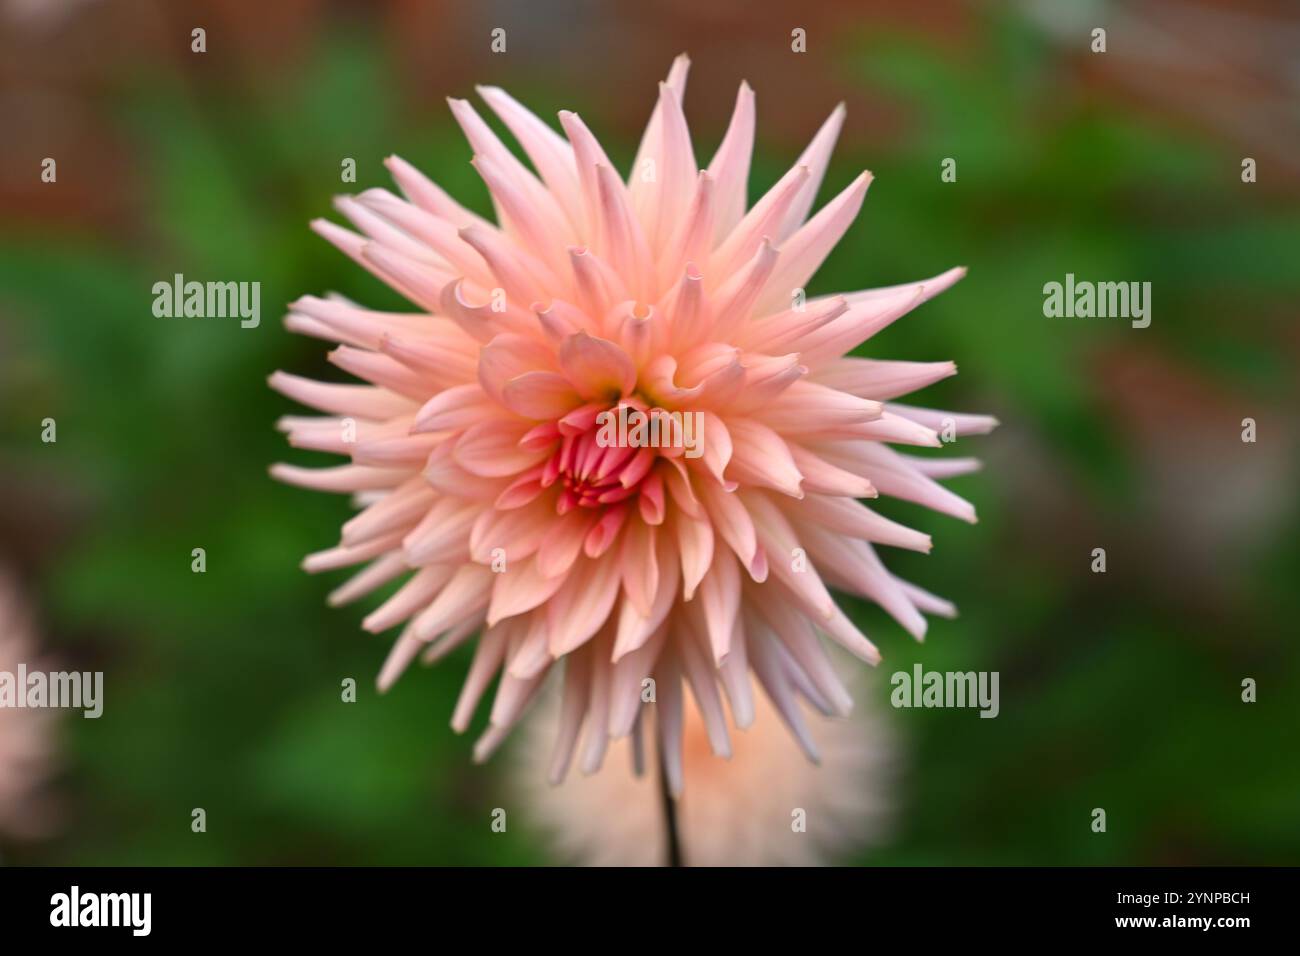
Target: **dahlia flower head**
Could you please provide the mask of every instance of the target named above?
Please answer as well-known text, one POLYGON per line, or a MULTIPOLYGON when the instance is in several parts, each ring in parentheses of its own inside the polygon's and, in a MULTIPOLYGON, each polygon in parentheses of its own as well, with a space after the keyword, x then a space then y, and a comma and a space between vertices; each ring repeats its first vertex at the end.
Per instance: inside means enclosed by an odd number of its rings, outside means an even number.
POLYGON ((935 480, 976 469, 976 461, 909 456, 890 445, 938 447, 940 428, 958 435, 989 431, 994 420, 894 404, 892 399, 955 373, 953 362, 921 363, 845 357, 863 341, 961 278, 960 268, 914 284, 809 298, 803 288, 854 220, 871 177, 864 172, 809 218, 845 113, 837 107, 790 171, 748 208, 747 184, 755 125, 755 94, 742 83, 727 133, 706 169, 698 166, 682 110, 688 59, 672 64, 626 182, 578 115, 560 112, 563 137, 499 88, 478 90, 532 162, 529 170, 464 99, 449 101, 495 207, 497 225, 475 215, 395 155, 385 161, 405 199, 378 188, 335 202, 359 233, 319 220, 312 228, 419 308, 415 313, 375 312, 338 297, 304 297, 291 305, 286 328, 338 344, 328 358, 365 384, 320 383, 277 371, 270 385, 324 416, 283 418, 291 446, 348 455, 351 463, 320 469, 275 464, 273 476, 307 488, 352 494, 361 511, 343 525, 340 544, 304 559, 309 573, 365 565, 329 598, 343 605, 404 576, 402 585, 362 622, 371 633, 402 627, 378 681, 384 691, 418 655, 428 663, 476 639, 472 663, 451 724, 462 732, 498 673, 488 726, 474 748, 478 761, 493 753, 561 661, 564 700, 550 773, 558 781, 576 759, 586 773, 599 768, 612 738, 641 734, 643 706, 656 707, 655 730, 673 791, 682 791, 683 688, 688 684, 716 753, 730 753, 729 723, 742 730, 754 720, 754 677, 810 758, 817 754, 796 697, 827 714, 847 715, 853 701, 825 656, 824 637, 874 665, 880 654, 837 605, 828 587, 874 600, 919 640, 928 614, 952 615, 952 604, 890 574, 876 553, 877 544, 928 552, 931 538, 873 512, 858 500, 886 493, 973 522, 974 508, 935 480), (637 416, 664 423, 659 442, 635 441, 637 416), (608 429, 611 414, 633 429, 608 429))
MULTIPOLYGON (((57 768, 56 751, 56 710, 2 707, 0 711, 0 836, 26 840, 49 836, 55 826, 58 814, 49 793, 49 783, 57 768)), ((0 565, 0 670, 14 676, 23 665, 35 671, 49 664, 39 652, 39 643, 33 619, 15 576, 0 565)))
MULTIPOLYGON (((900 759, 893 729, 880 711, 884 699, 863 693, 850 720, 821 716, 804 701, 799 704, 823 758, 819 766, 808 761, 767 696, 756 694, 753 724, 735 737, 729 760, 714 755, 700 709, 687 699, 682 741, 685 788, 674 810, 681 862, 689 866, 807 866, 831 863, 886 841, 893 830, 900 759)), ((656 774, 644 772, 647 756, 630 737, 613 741, 602 772, 590 775, 571 774, 557 787, 547 784, 546 748, 557 728, 560 709, 552 693, 524 730, 520 746, 511 745, 510 785, 525 820, 540 832, 560 862, 597 866, 658 866, 669 860, 668 835, 662 815, 660 784, 656 774)), ((857 692, 861 685, 848 678, 846 683, 857 692)))

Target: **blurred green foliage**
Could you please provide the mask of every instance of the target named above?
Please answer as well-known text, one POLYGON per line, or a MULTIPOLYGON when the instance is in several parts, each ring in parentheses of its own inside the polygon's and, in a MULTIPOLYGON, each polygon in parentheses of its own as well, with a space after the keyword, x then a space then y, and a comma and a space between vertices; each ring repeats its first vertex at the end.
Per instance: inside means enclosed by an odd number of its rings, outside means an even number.
MULTIPOLYGON (((69 829, 50 845, 15 849, 14 860, 84 864, 535 863, 547 857, 531 833, 492 834, 489 811, 506 799, 498 765, 479 769, 446 724, 467 662, 463 653, 433 669, 416 668, 382 699, 371 688, 389 641, 359 631, 363 609, 328 610, 323 596, 343 574, 309 577, 296 567, 301 555, 333 544, 348 502, 277 485, 265 475, 269 462, 326 457, 286 451, 272 424, 293 408, 263 384, 275 368, 336 379, 319 342, 286 334, 277 322, 285 302, 329 289, 378 307, 405 308, 397 297, 306 229, 338 189, 338 158, 357 157, 360 189, 389 185, 379 160, 395 151, 482 212, 487 200, 450 118, 416 128, 404 120, 378 37, 360 31, 334 38, 293 82, 258 92, 188 91, 146 63, 117 99, 118 119, 138 141, 150 212, 143 234, 116 242, 27 235, 0 240, 3 302, 24 319, 17 346, 34 364, 35 388, 6 391, 5 457, 84 495, 83 521, 41 586, 46 628, 67 655, 108 671, 105 719, 67 722, 69 829), (174 273, 262 282, 262 327, 244 332, 233 322, 152 319, 150 285, 174 273), (59 421, 58 445, 34 445, 37 423, 48 414, 59 421), (340 703, 340 681, 352 676, 361 688, 357 704, 340 703), (207 809, 208 834, 190 833, 190 808, 207 809), (207 574, 190 573, 191 548, 207 549, 207 574)), ((963 375, 932 388, 919 404, 994 412, 1011 428, 1039 436, 1097 502, 1126 522, 1135 510, 1133 466, 1080 356, 1134 334, 1123 325, 1043 321, 1041 283, 1064 273, 1150 279, 1159 291, 1146 341, 1218 380, 1282 397, 1295 369, 1251 329, 1252 313, 1297 294, 1295 209, 1241 206, 1239 181, 1204 144, 1119 112, 1059 108, 1035 95, 1052 59, 1038 38, 1001 19, 990 26, 988 47, 964 62, 907 35, 855 38, 841 64, 843 81, 897 96, 910 123, 903 137, 836 157, 826 195, 865 165, 877 174, 861 219, 815 281, 814 293, 909 281, 964 262, 970 277, 869 344, 868 354, 922 360, 957 358, 963 375), (1206 319, 1225 287, 1237 297, 1232 321, 1206 319), (1193 202, 1208 212, 1190 223, 1151 212, 1193 202), (939 162, 958 155, 958 183, 940 182, 939 162)), ((992 722, 960 710, 891 713, 911 750, 896 838, 861 861, 896 864, 1294 862, 1299 851, 1295 628, 1299 563, 1294 513, 1262 546, 1244 620, 1201 618, 1139 586, 1089 575, 1084 556, 1054 562, 1052 528, 1016 534, 1018 503, 993 469, 951 484, 981 509, 974 528, 898 503, 881 509, 935 535, 934 555, 888 554, 898 573, 956 601, 963 611, 916 646, 878 610, 853 602, 853 613, 886 653, 883 669, 1000 670, 1003 713, 992 722), (1260 703, 1239 703, 1239 680, 1261 678, 1260 703), (1092 835, 1089 813, 1106 807, 1110 832, 1092 835)), ((759 196, 792 156, 760 154, 750 195, 759 196)), ((518 91, 530 105, 582 107, 518 91)))

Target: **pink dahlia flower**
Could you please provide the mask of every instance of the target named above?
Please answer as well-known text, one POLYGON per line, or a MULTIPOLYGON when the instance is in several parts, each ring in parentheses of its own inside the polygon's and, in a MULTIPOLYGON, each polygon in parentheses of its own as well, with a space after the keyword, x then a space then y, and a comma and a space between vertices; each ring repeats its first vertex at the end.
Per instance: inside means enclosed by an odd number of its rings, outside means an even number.
POLYGON ((276 464, 274 476, 309 488, 355 494, 363 510, 343 526, 341 544, 305 559, 308 572, 367 565, 330 597, 341 605, 405 575, 405 583, 363 621, 370 632, 403 626, 378 682, 386 689, 418 654, 431 661, 478 636, 473 662, 451 724, 462 732, 498 672, 489 726, 475 748, 482 760, 500 744, 557 663, 563 661, 564 702, 550 775, 559 780, 576 756, 587 771, 599 767, 611 739, 639 733, 643 702, 653 701, 669 780, 680 792, 683 684, 689 685, 716 753, 730 753, 728 721, 743 729, 754 720, 753 675, 807 752, 815 751, 795 696, 830 714, 848 714, 852 700, 825 657, 821 634, 872 664, 879 652, 837 606, 827 586, 875 600, 918 638, 925 632, 924 613, 952 614, 951 604, 893 576, 877 556, 875 544, 929 551, 930 537, 884 518, 856 500, 884 492, 973 522, 974 508, 934 480, 974 469, 974 461, 909 457, 889 445, 939 446, 938 431, 984 433, 994 421, 895 404, 890 400, 956 372, 952 362, 918 363, 844 357, 851 349, 962 277, 958 268, 919 283, 806 299, 802 289, 854 219, 871 177, 865 172, 808 218, 844 114, 836 109, 792 169, 750 208, 745 195, 754 131, 754 93, 742 84, 729 130, 707 168, 698 168, 681 107, 688 60, 680 57, 664 82, 628 182, 623 180, 577 114, 560 112, 563 138, 498 88, 479 90, 531 159, 536 174, 513 155, 465 100, 450 101, 495 205, 498 226, 477 217, 396 156, 386 163, 406 198, 375 189, 336 202, 360 234, 320 220, 312 228, 419 307, 415 313, 378 313, 337 298, 303 298, 292 305, 287 328, 333 342, 332 363, 368 384, 324 384, 276 372, 272 386, 326 415, 282 420, 292 446, 348 455, 352 463, 319 470, 276 464))
MULTIPOLYGON (((730 760, 714 755, 700 709, 686 702, 683 736, 684 792, 675 807, 675 822, 682 864, 692 866, 805 866, 831 862, 884 840, 892 822, 897 766, 895 739, 868 695, 849 720, 826 718, 800 704, 823 756, 820 765, 809 762, 765 695, 755 695, 754 724, 736 737, 730 760)), ((662 819, 660 784, 655 772, 642 773, 645 754, 637 754, 628 740, 615 741, 601 774, 571 775, 558 787, 546 784, 547 767, 541 753, 557 726, 559 708, 550 700, 524 733, 524 746, 515 748, 511 777, 524 817, 545 833, 561 860, 596 866, 657 866, 669 858, 668 835, 662 819)))
MULTIPOLYGON (((20 839, 32 839, 49 835, 58 816, 48 794, 48 784, 55 770, 55 710, 0 706, 0 834, 20 839)), ((38 656, 35 628, 15 579, 0 567, 0 670, 13 682, 24 665, 33 671, 43 669, 47 662, 38 656)))

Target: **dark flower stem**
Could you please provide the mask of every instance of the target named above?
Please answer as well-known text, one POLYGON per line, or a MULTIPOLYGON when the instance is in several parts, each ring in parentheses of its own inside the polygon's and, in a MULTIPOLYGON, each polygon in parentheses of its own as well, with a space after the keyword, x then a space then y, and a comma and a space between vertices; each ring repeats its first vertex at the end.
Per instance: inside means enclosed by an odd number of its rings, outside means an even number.
POLYGON ((662 813, 667 843, 667 866, 672 867, 684 867, 677 823, 676 801, 670 789, 664 753, 664 741, 658 739, 658 773, 662 813))

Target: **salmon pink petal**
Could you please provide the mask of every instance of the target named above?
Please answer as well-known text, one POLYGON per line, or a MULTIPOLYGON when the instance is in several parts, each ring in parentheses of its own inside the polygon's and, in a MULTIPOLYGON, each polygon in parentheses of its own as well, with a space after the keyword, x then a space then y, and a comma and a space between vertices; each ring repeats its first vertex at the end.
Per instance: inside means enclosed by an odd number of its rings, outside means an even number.
POLYGON ((501 402, 512 411, 529 419, 551 421, 564 415, 582 402, 579 395, 564 376, 548 371, 531 371, 515 377, 506 382, 501 391, 501 402))
POLYGON ((608 340, 591 336, 584 331, 566 338, 560 347, 558 358, 561 369, 574 389, 586 400, 598 399, 613 400, 631 393, 636 383, 636 370, 630 358, 620 347, 608 340))
POLYGON ((519 447, 526 425, 511 421, 484 421, 470 428, 456 440, 451 453, 456 463, 472 474, 484 477, 502 477, 514 475, 540 462, 545 455, 544 450, 532 450, 519 447))

